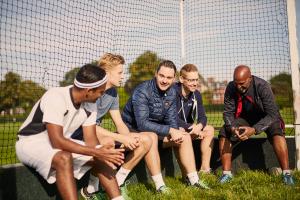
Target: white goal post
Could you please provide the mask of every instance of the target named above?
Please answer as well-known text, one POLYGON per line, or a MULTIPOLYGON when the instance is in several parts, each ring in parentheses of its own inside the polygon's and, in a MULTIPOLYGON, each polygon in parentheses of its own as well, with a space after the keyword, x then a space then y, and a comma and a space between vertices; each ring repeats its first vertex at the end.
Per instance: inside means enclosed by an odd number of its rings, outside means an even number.
POLYGON ((296 154, 295 152, 296 158, 296 166, 299 171, 300 167, 300 115, 300 91, 299 70, 299 57, 297 44, 296 25, 296 4, 295 0, 288 0, 287 3, 288 20, 289 40, 290 46, 291 68, 292 84, 294 100, 294 106, 295 120, 294 124, 295 130, 296 154))

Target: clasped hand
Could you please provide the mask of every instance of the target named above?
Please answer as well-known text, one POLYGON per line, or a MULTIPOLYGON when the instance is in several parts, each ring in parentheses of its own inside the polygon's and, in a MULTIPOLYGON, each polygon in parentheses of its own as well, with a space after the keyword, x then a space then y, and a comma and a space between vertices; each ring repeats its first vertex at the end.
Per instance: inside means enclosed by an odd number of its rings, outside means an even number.
POLYGON ((123 138, 121 142, 125 147, 126 148, 132 150, 137 149, 135 148, 139 147, 140 143, 140 137, 131 135, 123 135, 122 134, 123 138))
POLYGON ((177 144, 181 144, 183 142, 184 138, 184 136, 188 134, 188 133, 180 129, 177 129, 171 128, 171 133, 170 131, 171 139, 169 139, 177 144))
POLYGON ((192 135, 193 137, 193 134, 195 138, 203 139, 204 135, 203 137, 203 130, 202 132, 203 126, 200 122, 199 124, 194 124, 187 129, 192 130, 188 133, 192 135))
POLYGON ((109 165, 110 167, 115 168, 117 164, 118 167, 124 163, 124 156, 123 152, 126 150, 122 149, 114 149, 114 146, 112 145, 103 145, 103 146, 97 149, 95 149, 95 156, 94 156, 96 160, 101 161, 109 165))
POLYGON ((244 141, 248 139, 253 135, 255 134, 255 129, 251 127, 247 126, 242 126, 240 127, 236 127, 232 128, 232 133, 237 136, 239 140, 244 141))

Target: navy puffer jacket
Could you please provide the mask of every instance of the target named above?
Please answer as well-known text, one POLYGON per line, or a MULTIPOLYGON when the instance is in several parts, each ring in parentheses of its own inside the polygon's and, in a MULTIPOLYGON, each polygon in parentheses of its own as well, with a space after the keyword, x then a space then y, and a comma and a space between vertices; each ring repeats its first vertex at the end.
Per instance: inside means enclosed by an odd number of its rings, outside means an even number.
POLYGON ((126 105, 122 114, 122 118, 129 128, 134 129, 140 131, 150 131, 163 136, 169 134, 170 127, 178 129, 177 119, 176 104, 176 91, 174 85, 166 91, 160 91, 156 84, 156 78, 146 81, 137 86, 134 91, 131 98, 128 101, 126 105))

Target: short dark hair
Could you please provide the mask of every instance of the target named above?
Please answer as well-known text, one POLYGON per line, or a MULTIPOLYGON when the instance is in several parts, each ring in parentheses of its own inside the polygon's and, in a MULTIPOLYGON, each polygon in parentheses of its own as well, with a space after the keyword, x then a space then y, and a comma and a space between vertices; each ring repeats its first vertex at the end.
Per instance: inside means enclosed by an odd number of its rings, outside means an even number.
POLYGON ((82 66, 79 70, 76 76, 76 80, 82 83, 93 83, 101 80, 105 77, 106 73, 104 69, 99 68, 97 65, 91 64, 87 64, 83 66, 82 66))
POLYGON ((172 61, 168 60, 163 60, 158 66, 157 70, 155 71, 158 72, 161 68, 162 66, 173 69, 174 70, 174 74, 175 76, 177 71, 176 66, 172 61))

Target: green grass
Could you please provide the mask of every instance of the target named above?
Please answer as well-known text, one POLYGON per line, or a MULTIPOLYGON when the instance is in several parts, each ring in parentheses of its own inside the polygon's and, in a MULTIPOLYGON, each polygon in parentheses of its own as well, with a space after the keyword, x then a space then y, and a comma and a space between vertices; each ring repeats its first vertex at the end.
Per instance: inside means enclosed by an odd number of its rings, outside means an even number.
POLYGON ((21 125, 21 123, 19 122, 7 122, 5 123, 0 123, 0 165, 3 165, 17 163, 18 161, 16 157, 15 150, 16 135, 18 130, 21 125))
MULTIPOLYGON (((146 183, 130 184, 128 187, 129 195, 133 200, 148 199, 154 200, 158 199, 163 200, 184 199, 203 199, 226 200, 242 200, 246 199, 252 200, 256 199, 269 200, 275 200, 288 199, 286 200, 300 199, 300 185, 297 181, 296 186, 292 187, 284 185, 282 182, 281 176, 270 175, 263 172, 255 171, 246 171, 239 171, 234 177, 232 182, 221 185, 218 182, 218 177, 221 173, 218 173, 218 176, 212 175, 202 175, 202 178, 208 183, 212 190, 202 190, 186 186, 179 177, 174 178, 168 177, 165 179, 167 184, 172 190, 172 194, 168 195, 157 194, 154 189, 155 189, 153 184, 146 183)), ((296 179, 300 181, 300 172, 294 172, 296 179)))

